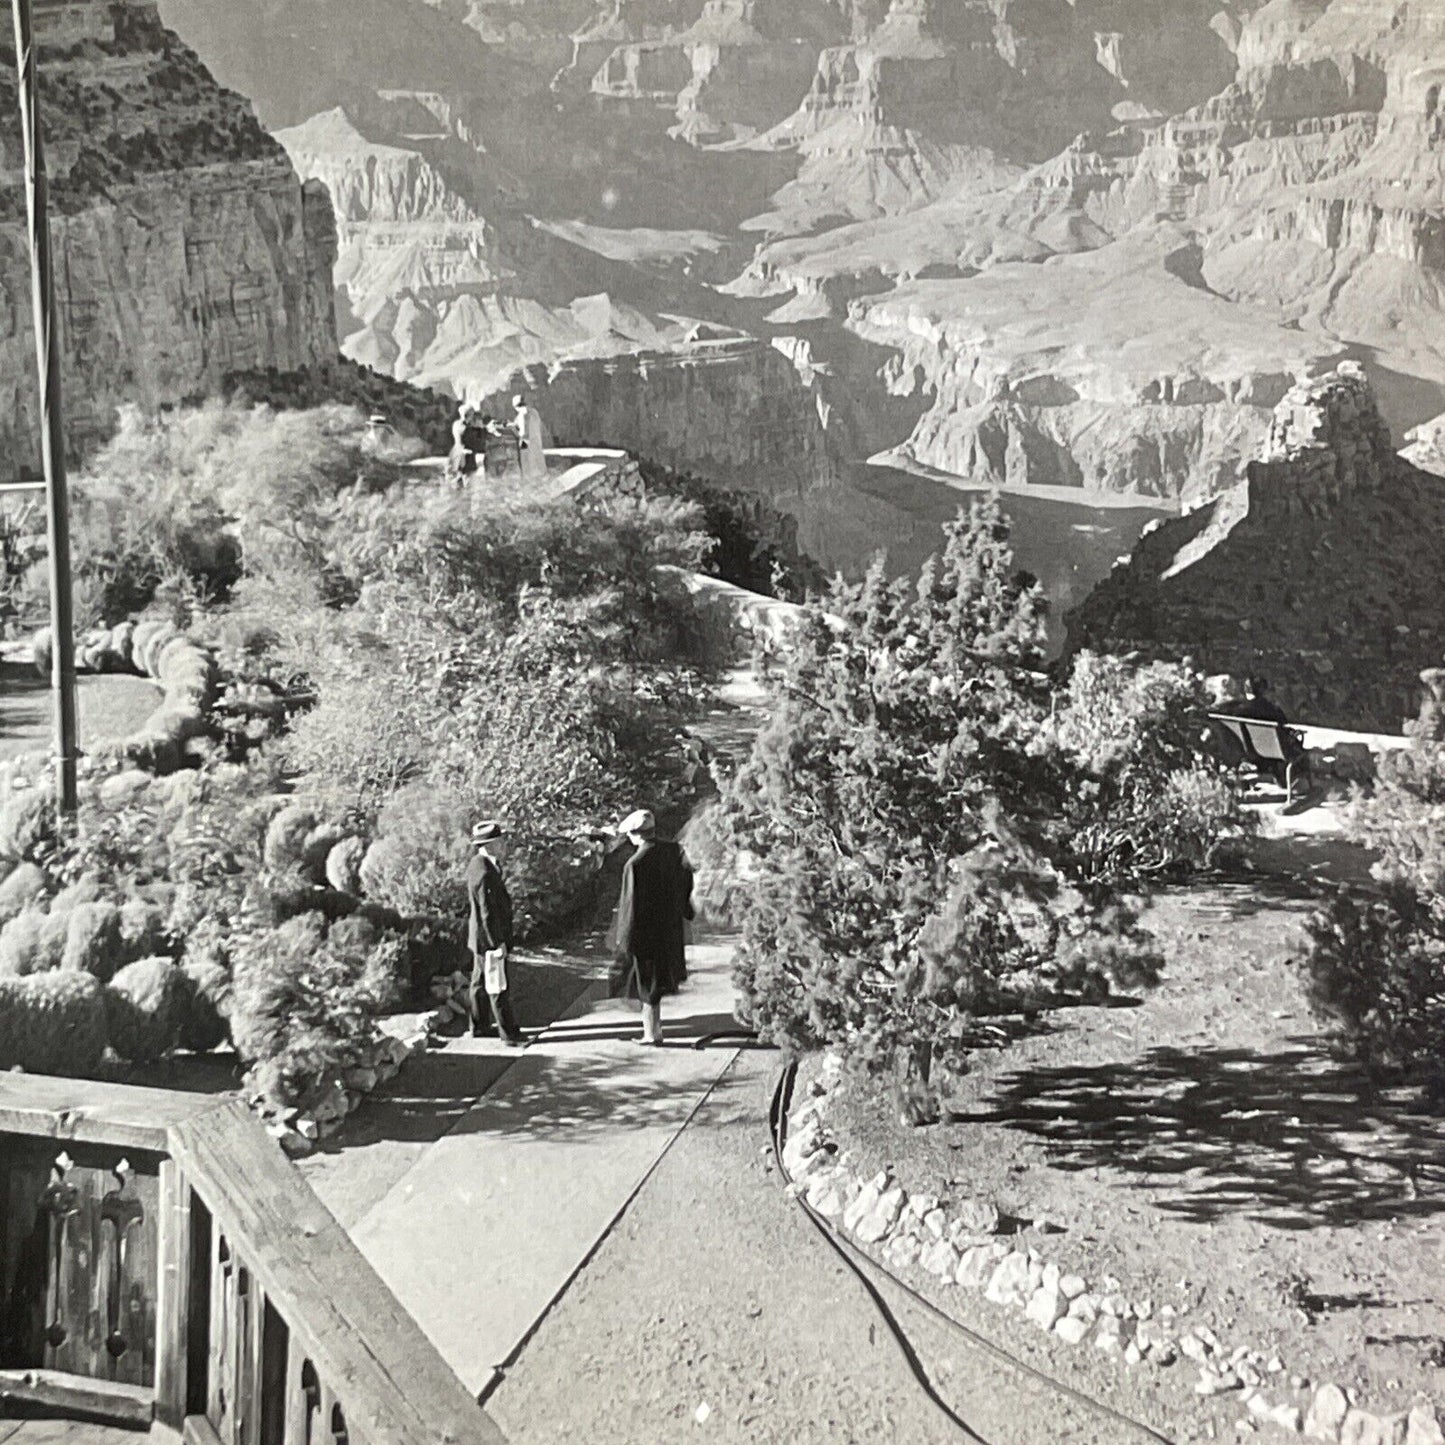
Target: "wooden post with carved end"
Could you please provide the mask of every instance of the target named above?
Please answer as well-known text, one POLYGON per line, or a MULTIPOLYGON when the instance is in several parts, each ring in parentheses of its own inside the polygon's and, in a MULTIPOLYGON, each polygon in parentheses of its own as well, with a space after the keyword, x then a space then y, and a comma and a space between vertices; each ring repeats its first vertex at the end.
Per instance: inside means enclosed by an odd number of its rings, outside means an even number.
POLYGON ((175 1431, 182 1431, 188 1409, 188 1370, 191 1310, 192 1248, 190 1188, 182 1168, 169 1158, 160 1165, 159 1266, 155 1400, 155 1418, 175 1431))

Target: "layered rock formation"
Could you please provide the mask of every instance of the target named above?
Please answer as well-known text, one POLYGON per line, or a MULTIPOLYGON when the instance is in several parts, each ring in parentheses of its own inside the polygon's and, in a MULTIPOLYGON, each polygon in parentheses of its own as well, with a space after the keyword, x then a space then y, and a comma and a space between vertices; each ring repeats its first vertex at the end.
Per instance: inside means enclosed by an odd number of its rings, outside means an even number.
MULTIPOLYGON (((895 389, 929 393, 931 405, 895 458, 1013 491, 1059 486, 1080 494, 1112 493, 1167 500, 1211 495, 1236 480, 1241 458, 1256 450, 1268 433, 1271 410, 1299 376, 1344 357, 1340 349, 1270 326, 1190 283, 1187 274, 1154 275, 1156 248, 1140 245, 992 268, 964 288, 942 281, 915 281, 854 310, 852 324, 859 335, 898 352, 887 374, 895 389)), ((1181 239, 1178 253, 1187 267, 1189 246, 1181 239)))
MULTIPOLYGON (((163 27, 149 0, 38 7, 43 113, 52 190, 52 226, 68 438, 78 448, 109 429, 118 403, 134 401, 153 406, 212 389, 231 371, 261 367, 294 368, 324 363, 337 353, 330 278, 336 245, 330 203, 323 187, 304 188, 279 145, 262 130, 246 100, 217 86, 194 53, 163 27)), ((13 52, 0 49, 0 477, 9 478, 38 465, 39 424, 13 52)))
MULTIPOLYGON (((595 367, 576 435, 638 446, 614 402, 614 359, 649 356, 646 386, 663 386, 663 354, 686 358, 698 333, 734 338, 735 354, 700 369, 686 416, 660 392, 658 441, 696 472, 707 455, 732 480, 705 419, 748 392, 753 340, 805 346, 825 379, 822 442, 836 476, 875 453, 897 465, 834 493, 826 521, 857 562, 881 541, 912 557, 958 498, 940 485, 997 486, 1084 503, 1187 503, 1230 486, 1267 438, 1271 408, 1290 387, 1352 357, 1363 361, 1395 438, 1445 411, 1445 130, 1440 4, 1382 0, 276 0, 160 0, 168 17, 282 134, 301 171, 327 185, 341 212, 338 315, 345 351, 395 375, 473 395, 493 390, 521 365, 595 367)), ((755 473, 797 500, 817 450, 810 431, 757 426, 783 452, 755 473)), ((818 392, 798 373, 790 408, 818 392)), ((1083 538, 1088 518, 1057 533, 1083 538)))
POLYGON ((1361 368, 1348 362, 1328 376, 1291 388, 1274 412, 1267 444, 1238 485, 1200 507, 1146 531, 1134 553, 1068 618, 1069 646, 1194 659, 1212 672, 1264 672, 1291 713, 1314 722, 1355 729, 1394 731, 1415 711, 1418 673, 1445 657, 1445 595, 1439 584, 1445 521, 1445 482, 1398 457, 1361 368))

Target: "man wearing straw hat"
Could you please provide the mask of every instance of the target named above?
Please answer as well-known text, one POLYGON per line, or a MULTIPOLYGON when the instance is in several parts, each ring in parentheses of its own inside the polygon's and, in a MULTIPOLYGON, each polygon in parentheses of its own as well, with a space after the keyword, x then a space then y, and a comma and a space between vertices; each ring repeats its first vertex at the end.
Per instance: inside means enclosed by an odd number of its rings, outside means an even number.
POLYGON ((656 838, 656 819, 649 810, 637 810, 624 819, 617 829, 636 849, 624 866, 617 920, 617 944, 626 994, 641 1001, 643 1014, 642 1044, 662 1044, 660 1005, 662 994, 675 991, 685 977, 685 922, 694 916, 691 898, 693 875, 679 844, 656 838))
POLYGON ((511 1009, 509 986, 510 958, 513 942, 513 906, 501 872, 510 844, 504 824, 491 819, 477 822, 470 835, 475 852, 466 872, 466 886, 469 903, 468 944, 474 958, 469 997, 470 1028, 473 1036, 489 1035, 493 1023, 508 1046, 519 1047, 526 1043, 511 1009))

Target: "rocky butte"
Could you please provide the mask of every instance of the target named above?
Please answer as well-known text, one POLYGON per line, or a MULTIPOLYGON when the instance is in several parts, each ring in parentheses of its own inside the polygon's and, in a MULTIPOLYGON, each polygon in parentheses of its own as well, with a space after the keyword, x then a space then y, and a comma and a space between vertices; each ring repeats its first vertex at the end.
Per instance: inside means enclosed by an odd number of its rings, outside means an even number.
POLYGON ((1445 593, 1440 584, 1445 546, 1445 481, 1398 455, 1360 366, 1346 362, 1332 374, 1291 388, 1275 409, 1266 446, 1239 483, 1208 502, 1146 530, 1137 547, 1068 619, 1069 646, 1173 658, 1191 657, 1212 672, 1265 672, 1293 715, 1344 728, 1394 731, 1417 710, 1417 676, 1445 656, 1445 593))
MULTIPOLYGON (((51 198, 59 329, 63 344, 65 414, 70 442, 80 448, 111 428, 117 404, 132 401, 152 406, 215 389, 228 372, 267 367, 291 369, 328 363, 337 353, 331 274, 336 245, 330 202, 323 187, 303 185, 282 148, 261 128, 248 101, 216 84, 194 52, 163 26, 151 0, 99 0, 64 4, 35 0, 51 198)), ((27 240, 13 50, 0 43, 0 478, 7 479, 37 466, 39 429, 27 240)))

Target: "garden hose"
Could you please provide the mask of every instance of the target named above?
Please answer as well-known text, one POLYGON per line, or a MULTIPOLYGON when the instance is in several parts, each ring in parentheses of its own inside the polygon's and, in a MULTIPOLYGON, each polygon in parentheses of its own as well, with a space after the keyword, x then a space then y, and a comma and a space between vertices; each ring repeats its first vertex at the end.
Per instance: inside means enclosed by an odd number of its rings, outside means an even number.
MULTIPOLYGON (((1034 1367, 952 1317, 841 1234, 829 1220, 810 1205, 802 1193, 796 1193, 793 1199, 820 1234, 866 1290, 921 1388, 964 1437, 980 1442, 982 1438, 939 1397, 892 1312, 861 1265, 883 1276, 929 1314, 973 1344, 1023 1374, 1090 1409, 1126 1426, 1138 1435, 1163 1445, 1175 1444, 1152 1427, 1088 1395, 1034 1367)), ((773 1158, 784 1182, 793 1183, 781 1157, 786 1138, 788 1110, 796 1077, 797 1065, 794 1061, 781 1068, 775 1084, 769 1118, 773 1158)))

